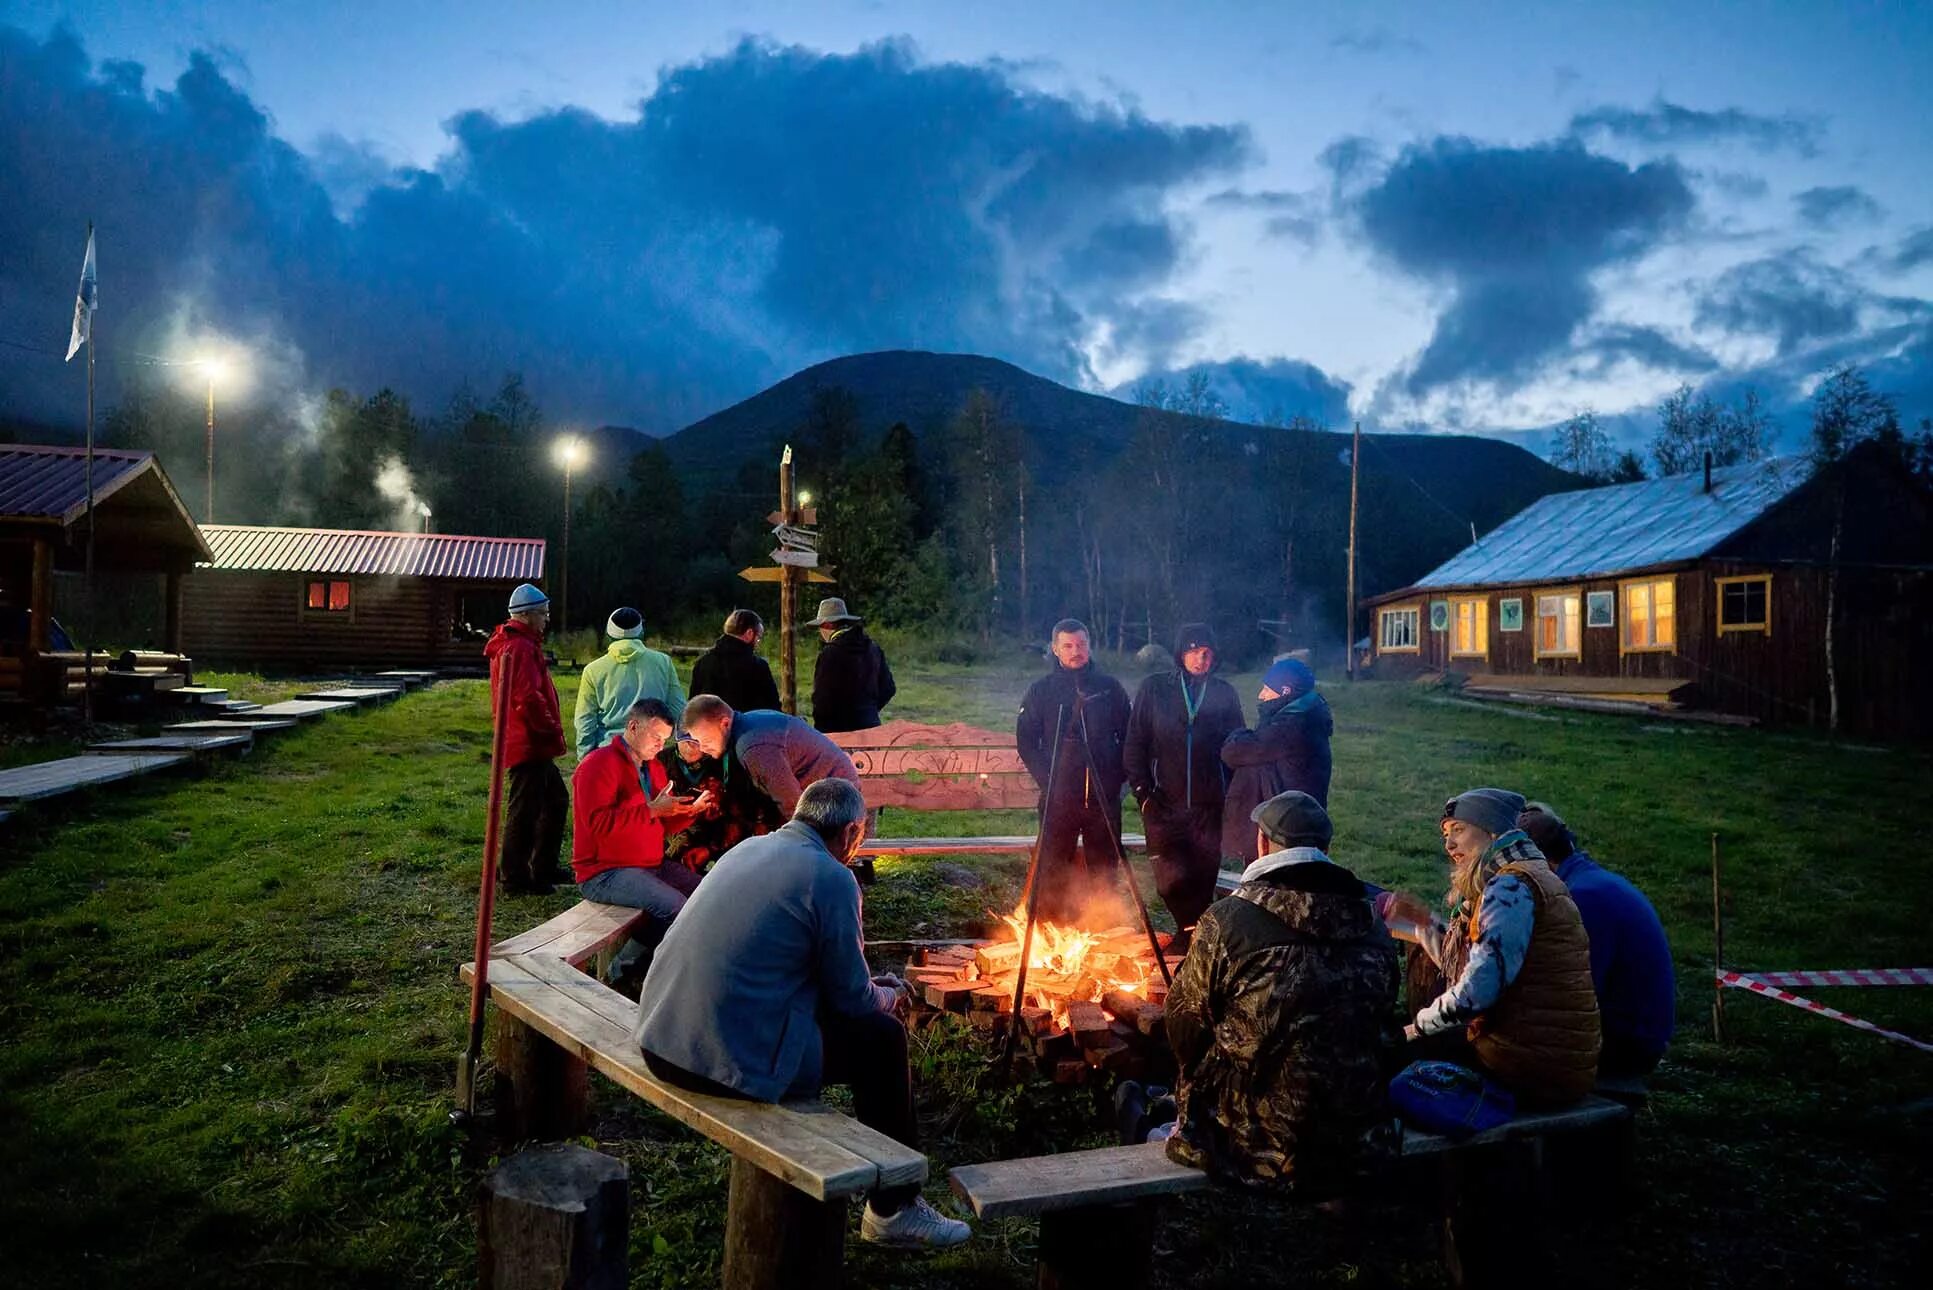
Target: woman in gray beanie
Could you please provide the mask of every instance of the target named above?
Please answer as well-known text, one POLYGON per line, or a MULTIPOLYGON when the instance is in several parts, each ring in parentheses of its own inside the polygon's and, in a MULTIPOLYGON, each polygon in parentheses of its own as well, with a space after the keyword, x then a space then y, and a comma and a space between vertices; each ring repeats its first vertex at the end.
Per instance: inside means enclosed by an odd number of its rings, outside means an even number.
POLYGON ((1526 799, 1508 790, 1478 787, 1448 800, 1440 820, 1444 849, 1451 863, 1450 919, 1436 917, 1417 899, 1385 892, 1377 902, 1394 935, 1415 942, 1450 984, 1417 1013, 1408 1033, 1414 1038, 1460 1036, 1468 1045, 1452 1044, 1451 1058, 1480 1066, 1528 1102, 1550 1106, 1574 1102, 1589 1092, 1595 1080, 1600 1032, 1587 938, 1575 903, 1533 843, 1516 825, 1526 799))

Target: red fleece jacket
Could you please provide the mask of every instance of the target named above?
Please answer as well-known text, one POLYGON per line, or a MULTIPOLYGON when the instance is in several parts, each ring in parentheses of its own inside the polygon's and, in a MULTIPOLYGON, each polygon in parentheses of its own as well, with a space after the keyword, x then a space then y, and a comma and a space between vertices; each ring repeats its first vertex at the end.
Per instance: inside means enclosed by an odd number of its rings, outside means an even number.
POLYGON ((651 778, 649 794, 640 781, 639 764, 619 735, 582 758, 574 772, 572 785, 574 831, 572 853, 573 880, 581 884, 599 872, 620 867, 658 867, 663 863, 665 832, 663 823, 653 815, 648 802, 668 785, 667 771, 654 759, 643 764, 651 778))
POLYGON ((501 624, 483 651, 492 664, 492 698, 494 712, 499 684, 508 686, 504 750, 504 766, 515 766, 534 759, 555 759, 566 751, 558 696, 550 677, 538 633, 514 618, 501 624))

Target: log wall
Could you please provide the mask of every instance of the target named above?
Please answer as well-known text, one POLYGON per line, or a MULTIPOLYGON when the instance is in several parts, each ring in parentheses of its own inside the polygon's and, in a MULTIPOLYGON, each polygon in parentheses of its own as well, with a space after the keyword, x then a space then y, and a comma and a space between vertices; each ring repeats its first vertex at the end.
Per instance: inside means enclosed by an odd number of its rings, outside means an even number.
POLYGON ((479 593, 506 600, 514 582, 462 582, 414 577, 352 576, 351 609, 344 615, 306 609, 306 585, 324 575, 197 570, 182 581, 183 650, 198 661, 231 664, 252 669, 275 668, 481 665, 481 638, 456 639, 455 622, 461 597, 479 593))

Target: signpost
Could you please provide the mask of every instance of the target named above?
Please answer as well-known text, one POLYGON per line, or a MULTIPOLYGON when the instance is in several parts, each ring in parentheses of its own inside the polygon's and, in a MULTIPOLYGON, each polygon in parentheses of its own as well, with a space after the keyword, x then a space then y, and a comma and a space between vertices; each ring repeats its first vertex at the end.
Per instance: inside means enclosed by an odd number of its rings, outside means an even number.
POLYGON ((816 509, 796 505, 791 448, 788 444, 782 452, 779 471, 779 509, 766 516, 779 547, 770 553, 774 566, 743 569, 739 577, 754 583, 777 582, 780 589, 780 671, 779 684, 782 709, 789 713, 797 713, 797 658, 795 629, 797 620, 799 587, 806 583, 833 583, 831 568, 819 564, 816 509))

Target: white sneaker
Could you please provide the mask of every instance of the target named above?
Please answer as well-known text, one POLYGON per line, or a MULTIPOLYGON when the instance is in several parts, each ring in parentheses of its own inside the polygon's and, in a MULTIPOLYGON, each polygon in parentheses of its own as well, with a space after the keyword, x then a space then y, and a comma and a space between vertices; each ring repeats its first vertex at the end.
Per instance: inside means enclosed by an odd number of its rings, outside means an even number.
POLYGON ((934 1209, 923 1197, 916 1197, 891 1216, 880 1216, 868 1201, 862 1218, 861 1237, 864 1241, 902 1248, 945 1248, 960 1244, 969 1239, 971 1232, 967 1223, 947 1218, 934 1209))

